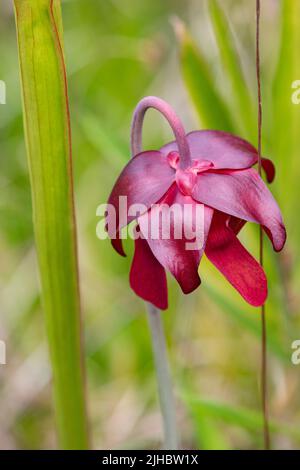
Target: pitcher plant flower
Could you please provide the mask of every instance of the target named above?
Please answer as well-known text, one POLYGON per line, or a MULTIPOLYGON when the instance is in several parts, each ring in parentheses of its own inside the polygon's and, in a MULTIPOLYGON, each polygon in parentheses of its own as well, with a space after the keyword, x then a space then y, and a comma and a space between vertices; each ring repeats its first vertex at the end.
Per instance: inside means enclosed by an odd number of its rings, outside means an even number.
MULTIPOLYGON (((213 130, 194 131, 186 134, 179 119, 171 107, 164 101, 156 97, 146 97, 140 101, 134 114, 131 133, 133 157, 122 171, 113 188, 108 201, 115 209, 117 220, 115 224, 111 224, 110 216, 107 216, 107 227, 113 246, 120 255, 125 256, 120 230, 135 219, 140 233, 135 240, 135 251, 130 273, 130 285, 136 294, 160 309, 166 309, 168 304, 166 270, 173 275, 186 295, 201 285, 198 269, 203 253, 250 305, 259 306, 265 302, 267 295, 267 279, 262 267, 240 242, 237 235, 246 222, 253 222, 262 226, 271 241, 275 251, 281 251, 287 237, 280 210, 274 198, 254 166, 258 161, 258 153, 255 147, 245 140, 229 133, 213 130), (187 238, 183 235, 179 240, 173 235, 184 221, 175 210, 171 222, 170 237, 165 240, 163 222, 159 222, 159 237, 151 238, 148 227, 157 223, 157 212, 162 204, 172 208, 175 204, 181 206, 190 205, 193 226, 197 205, 204 205, 204 214, 201 227, 193 227, 203 232, 203 245, 195 249, 186 249, 187 238), (173 130, 176 140, 163 146, 160 150, 141 151, 142 126, 145 112, 150 107, 160 111, 168 120, 173 130), (119 218, 119 200, 121 196, 126 197, 129 206, 137 204, 145 208, 143 213, 119 218)), ((268 183, 274 179, 275 171, 273 163, 263 157, 262 164, 268 183)))

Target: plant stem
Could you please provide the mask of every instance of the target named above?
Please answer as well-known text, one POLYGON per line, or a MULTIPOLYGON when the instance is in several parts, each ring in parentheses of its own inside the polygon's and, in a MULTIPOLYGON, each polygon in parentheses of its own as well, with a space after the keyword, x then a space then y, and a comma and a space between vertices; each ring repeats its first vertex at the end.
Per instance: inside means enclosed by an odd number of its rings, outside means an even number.
POLYGON ((59 0, 14 0, 15 8, 23 104, 24 125, 33 205, 33 220, 41 286, 41 293, 47 332, 53 376, 53 389, 59 444, 64 449, 84 449, 88 448, 87 423, 85 405, 84 374, 82 357, 78 268, 75 215, 73 196, 71 137, 66 75, 61 35, 62 31, 62 22, 59 0))
POLYGON ((266 346, 267 344, 266 325, 265 307, 263 304, 261 313, 262 329, 261 336, 262 334, 261 355, 261 383, 262 405, 263 418, 264 438, 264 446, 265 450, 270 450, 270 439, 269 428, 267 394, 267 353, 266 346))
POLYGON ((180 167, 183 169, 191 165, 191 160, 190 149, 187 140, 184 128, 179 118, 171 106, 163 100, 154 96, 147 96, 139 102, 135 110, 132 122, 131 131, 131 142, 132 156, 133 156, 142 151, 142 130, 145 114, 148 109, 153 108, 162 114, 168 122, 173 131, 177 144, 180 157, 180 167))
POLYGON ((162 412, 165 438, 165 448, 169 450, 176 450, 178 445, 177 441, 176 420, 176 412, 169 367, 167 356, 166 345, 161 316, 161 312, 151 304, 147 302, 148 317, 152 340, 152 344, 157 377, 160 403, 162 412))
MULTIPOLYGON (((176 450, 178 445, 177 440, 176 411, 168 362, 165 339, 161 317, 161 312, 154 306, 150 303, 146 303, 151 334, 155 365, 157 376, 160 405, 163 419, 165 438, 165 449, 176 450)), ((131 154, 132 158, 142 151, 142 129, 146 111, 150 108, 155 109, 163 115, 170 125, 172 129, 177 143, 180 156, 180 164, 182 168, 189 167, 191 160, 190 151, 184 128, 180 120, 171 106, 162 99, 153 96, 149 96, 142 99, 138 104, 134 112, 131 129, 131 154)))
MULTIPOLYGON (((264 447, 266 451, 270 449, 270 439, 269 426, 267 392, 267 340, 266 317, 265 305, 262 305, 261 310, 261 393, 263 420, 264 447)), ((260 0, 256 0, 256 64, 257 86, 258 110, 258 171, 261 177, 262 169, 261 157, 262 145, 262 102, 261 89, 260 66, 260 0)), ((260 225, 259 247, 260 255, 260 263, 263 268, 263 261, 264 263, 263 254, 263 229, 260 225)))

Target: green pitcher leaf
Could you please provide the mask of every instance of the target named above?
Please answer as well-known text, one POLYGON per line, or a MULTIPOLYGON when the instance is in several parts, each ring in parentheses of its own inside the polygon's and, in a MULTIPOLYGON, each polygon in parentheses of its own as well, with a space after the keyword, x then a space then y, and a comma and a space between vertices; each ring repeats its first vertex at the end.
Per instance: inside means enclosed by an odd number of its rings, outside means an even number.
POLYGON ((70 123, 66 77, 61 37, 62 25, 59 0, 15 0, 15 11, 17 30, 23 103, 24 124, 32 195, 33 219, 41 285, 41 291, 52 366, 54 398, 60 446, 65 449, 85 449, 88 445, 84 392, 84 377, 81 345, 80 306, 76 242, 76 233, 73 194, 70 123))

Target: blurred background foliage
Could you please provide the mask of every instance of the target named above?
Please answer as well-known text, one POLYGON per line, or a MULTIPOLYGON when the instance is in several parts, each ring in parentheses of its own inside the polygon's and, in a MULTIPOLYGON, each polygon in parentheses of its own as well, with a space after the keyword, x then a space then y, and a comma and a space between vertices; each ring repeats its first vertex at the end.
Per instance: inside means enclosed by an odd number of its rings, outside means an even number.
MULTIPOLYGON (((129 138, 131 114, 138 100, 146 94, 155 94, 169 101, 182 117, 187 130, 206 127, 230 130, 256 143, 255 18, 255 0, 226 0, 221 2, 222 11, 214 0, 64 0, 63 10, 73 136, 73 153, 87 370, 88 401, 94 448, 155 448, 160 444, 162 433, 154 376, 150 341, 143 303, 134 296, 127 283, 133 243, 127 242, 128 258, 122 259, 111 249, 110 242, 96 239, 96 207, 105 201, 118 174, 129 157, 129 138)), ((51 383, 32 232, 30 191, 23 135, 15 29, 11 0, 2 0, 0 6, 0 78, 7 84, 7 105, 0 105, 0 260, 0 338, 7 343, 7 365, 0 367, 0 449, 56 447, 51 400, 51 383)), ((262 422, 260 414, 259 370, 260 364, 260 312, 247 305, 212 266, 204 260, 199 267, 203 285, 189 297, 183 297, 174 281, 169 278, 171 308, 163 314, 178 405, 178 417, 183 445, 188 449, 262 448, 262 422)), ((300 107, 291 103, 292 82, 300 78, 300 2, 292 0, 263 0, 262 8, 263 151, 277 163, 277 178, 271 189, 279 200, 288 230, 288 242, 283 254, 275 255, 266 240, 266 268, 269 280, 269 297, 267 305, 271 429, 274 448, 300 448, 300 418, 299 369, 291 363, 291 341, 300 338, 299 303, 299 240, 300 230, 298 197, 300 165, 298 161, 298 134, 300 127, 300 107)), ((156 148, 172 138, 168 126, 151 111, 146 121, 144 144, 146 148, 156 148)), ((249 224, 240 236, 253 254, 258 256, 258 228, 249 224)))

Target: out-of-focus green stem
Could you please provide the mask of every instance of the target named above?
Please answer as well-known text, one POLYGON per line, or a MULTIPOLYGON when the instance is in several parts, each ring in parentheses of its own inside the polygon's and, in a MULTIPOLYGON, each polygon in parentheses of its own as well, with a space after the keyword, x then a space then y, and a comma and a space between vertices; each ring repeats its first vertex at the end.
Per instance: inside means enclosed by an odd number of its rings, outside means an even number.
POLYGON ((220 55, 224 68, 231 83, 232 89, 232 97, 235 102, 239 113, 237 123, 239 126, 241 120, 243 132, 246 132, 245 136, 254 142, 256 137, 255 118, 254 107, 242 69, 239 56, 235 44, 234 38, 230 27, 230 23, 227 19, 219 0, 210 0, 208 3, 210 14, 220 55))
POLYGON ((166 345, 161 316, 161 312, 150 303, 146 303, 151 336, 154 358, 157 377, 158 389, 164 429, 165 440, 164 445, 166 450, 178 450, 178 442, 176 418, 176 408, 173 393, 172 383, 167 355, 166 345))
POLYGON ((180 63, 185 84, 199 117, 203 127, 217 129, 230 132, 234 132, 235 128, 231 112, 217 88, 207 62, 202 53, 189 33, 184 23, 179 19, 175 17, 173 20, 173 25, 179 46, 180 56, 180 63))
POLYGON ((33 218, 41 284, 41 291, 52 366, 54 398, 60 448, 69 449, 84 449, 88 447, 81 337, 79 288, 76 243, 76 233, 73 195, 70 124, 66 76, 61 36, 62 28, 60 0, 14 0, 18 42, 25 131, 31 184, 33 209, 33 218))

